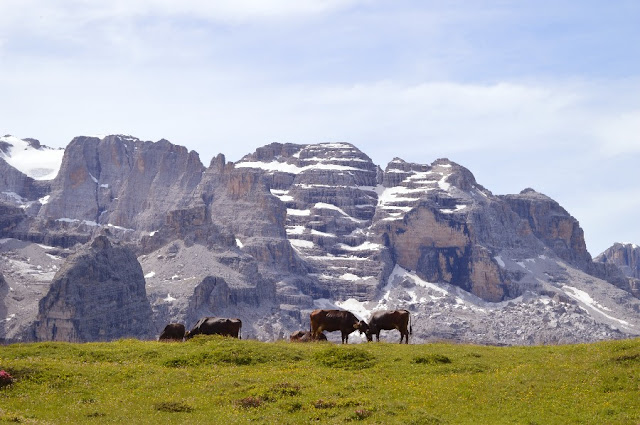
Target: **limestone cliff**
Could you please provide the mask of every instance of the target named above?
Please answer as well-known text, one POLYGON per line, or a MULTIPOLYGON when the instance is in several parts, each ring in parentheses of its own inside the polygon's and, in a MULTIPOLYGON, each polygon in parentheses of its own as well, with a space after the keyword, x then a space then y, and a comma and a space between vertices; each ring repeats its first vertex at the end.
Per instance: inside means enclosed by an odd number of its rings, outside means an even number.
POLYGON ((83 225, 90 231, 92 226, 105 225, 123 229, 152 231, 163 225, 167 212, 185 206, 184 199, 188 197, 199 182, 204 169, 197 154, 181 146, 174 145, 165 140, 154 143, 141 141, 129 136, 108 136, 101 139, 94 137, 77 137, 67 146, 58 177, 53 181, 50 197, 39 213, 41 219, 52 217, 75 226, 83 225))
POLYGON ((507 195, 502 197, 514 211, 522 218, 527 221, 534 235, 547 246, 553 250, 560 258, 569 263, 583 269, 591 262, 591 257, 587 251, 584 237, 584 233, 577 220, 572 216, 554 200, 529 188, 516 195, 507 195))
MULTIPOLYGON (((445 158, 421 165, 395 158, 382 170, 364 153, 349 143, 292 144, 271 143, 231 164, 220 153, 205 169, 196 153, 164 140, 152 143, 128 136, 76 137, 65 150, 57 178, 33 183, 7 162, 0 181, 0 270, 6 278, 4 305, 0 303, 1 336, 9 342, 35 339, 100 340, 131 336, 146 338, 172 320, 191 324, 203 315, 232 315, 246 318, 246 335, 265 339, 282 337, 288 329, 306 328, 308 312, 316 307, 406 307, 439 325, 453 326, 436 335, 463 335, 473 341, 484 341, 474 330, 491 329, 491 343, 501 341, 503 328, 524 311, 546 312, 550 318, 538 322, 551 326, 542 341, 583 341, 596 331, 601 339, 635 332, 638 300, 635 251, 616 252, 592 262, 578 221, 551 198, 528 189, 516 195, 496 196, 477 182, 470 170, 445 158), (505 325, 488 318, 483 326, 464 326, 473 309, 498 312, 505 325), (436 312, 453 316, 466 298, 473 300, 460 320, 439 320, 436 312), (412 277, 394 288, 393 273, 412 277), (80 246, 108 229, 110 241, 99 235, 93 245, 80 246), (574 323, 561 331, 552 325, 574 323), (72 251, 64 267, 56 274, 57 268, 72 251), (118 322, 112 313, 114 309, 123 320, 118 322), (444 287, 449 295, 439 298, 444 287)), ((11 139, 15 144, 39 151, 37 143, 11 139)), ((509 328, 507 341, 518 341, 518 330, 509 328)), ((536 341, 534 328, 526 332, 528 344, 536 341)))
POLYGON ((70 257, 56 274, 48 293, 39 303, 38 318, 34 325, 34 338, 39 341, 69 341, 74 342, 107 341, 125 337, 134 337, 143 339, 152 338, 155 334, 151 319, 151 308, 147 299, 142 269, 134 254, 129 248, 113 243, 105 236, 97 236, 91 244, 70 257))
POLYGON ((616 266, 629 280, 629 284, 630 290, 636 297, 640 298, 640 248, 638 245, 629 243, 616 243, 596 257, 593 261, 609 266, 616 266))

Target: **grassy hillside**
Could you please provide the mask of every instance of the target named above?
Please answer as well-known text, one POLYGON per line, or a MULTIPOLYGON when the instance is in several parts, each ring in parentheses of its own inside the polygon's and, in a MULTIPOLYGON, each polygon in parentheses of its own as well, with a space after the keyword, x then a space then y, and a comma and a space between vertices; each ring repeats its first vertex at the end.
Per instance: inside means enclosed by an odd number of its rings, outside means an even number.
POLYGON ((185 343, 164 343, 124 340, 111 343, 72 344, 62 343, 20 344, 0 347, 0 367, 17 378, 12 385, 0 389, 0 421, 30 423, 218 423, 227 424, 260 423, 295 424, 305 423, 452 424, 639 424, 640 420, 640 339, 583 345, 506 348, 447 344, 408 345, 380 343, 340 346, 329 343, 300 344, 241 341, 217 337, 199 337, 185 343))

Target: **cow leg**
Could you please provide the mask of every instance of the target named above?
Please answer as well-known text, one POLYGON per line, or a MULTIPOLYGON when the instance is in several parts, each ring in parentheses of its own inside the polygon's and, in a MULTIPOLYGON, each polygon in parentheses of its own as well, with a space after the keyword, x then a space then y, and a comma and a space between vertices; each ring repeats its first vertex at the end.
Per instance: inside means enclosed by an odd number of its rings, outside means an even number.
POLYGON ((379 342, 379 338, 380 332, 379 330, 376 334, 376 341, 379 342))
POLYGON ((319 334, 324 330, 322 327, 323 326, 320 326, 314 330, 313 329, 311 333, 311 337, 313 340, 317 339, 319 334))

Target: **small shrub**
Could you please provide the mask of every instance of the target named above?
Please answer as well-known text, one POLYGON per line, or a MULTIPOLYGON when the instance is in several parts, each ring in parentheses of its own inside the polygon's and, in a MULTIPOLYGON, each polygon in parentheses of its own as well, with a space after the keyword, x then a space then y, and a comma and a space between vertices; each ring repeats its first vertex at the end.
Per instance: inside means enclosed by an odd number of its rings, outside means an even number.
POLYGON ((413 358, 412 362, 418 364, 447 364, 451 363, 451 359, 449 357, 439 354, 433 354, 431 355, 421 356, 417 356, 413 358))
POLYGON ((101 412, 94 412, 87 414, 86 417, 90 418, 105 417, 106 415, 105 413, 101 412))
POLYGON ((630 355, 625 355, 614 357, 612 360, 617 363, 622 364, 628 364, 639 363, 640 361, 640 354, 628 354, 630 355))
POLYGON ((325 401, 321 399, 319 399, 313 403, 313 406, 317 409, 325 409, 332 408, 336 406, 336 403, 332 401, 325 401))
POLYGON ((14 379, 9 373, 4 370, 0 370, 0 388, 11 385, 14 381, 14 379))
POLYGON ((177 412, 184 412, 188 413, 193 411, 193 407, 185 403, 179 402, 170 401, 168 402, 161 402, 154 405, 155 409, 162 412, 168 412, 172 413, 177 412))
POLYGON ((286 407, 286 411, 289 413, 293 413, 298 411, 302 409, 302 403, 298 402, 293 402, 286 407))
POLYGON ((260 407, 263 403, 263 399, 259 397, 255 397, 251 396, 236 401, 235 404, 240 407, 243 408, 255 408, 260 407))
POLYGON ((372 412, 366 409, 359 409, 354 412, 353 419, 358 420, 363 420, 371 416, 372 412))
POLYGON ((285 382, 271 387, 270 392, 275 396, 297 396, 300 392, 300 386, 296 384, 292 384, 285 382))

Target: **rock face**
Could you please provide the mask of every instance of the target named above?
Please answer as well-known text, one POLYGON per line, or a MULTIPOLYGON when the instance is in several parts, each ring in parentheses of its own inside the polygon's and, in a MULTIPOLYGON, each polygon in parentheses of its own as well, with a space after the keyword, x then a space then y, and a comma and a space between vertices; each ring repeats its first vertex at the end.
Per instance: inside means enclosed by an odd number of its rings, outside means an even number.
MULTIPOLYGON (((220 153, 205 169, 196 153, 163 140, 152 144, 127 135, 76 138, 67 146, 56 179, 30 181, 7 161, 5 179, 0 178, 0 270, 5 277, 0 334, 4 341, 48 340, 88 341, 128 337, 153 338, 169 322, 181 322, 189 328, 202 316, 231 316, 243 318, 243 336, 268 340, 288 336, 292 330, 308 328, 308 313, 315 308, 346 308, 366 319, 371 311, 384 308, 406 308, 414 313, 420 341, 445 338, 473 342, 518 344, 579 342, 640 334, 640 308, 635 247, 591 260, 579 222, 552 199, 529 188, 516 195, 496 196, 477 182, 469 170, 445 158, 422 165, 395 158, 382 170, 364 153, 349 143, 293 144, 271 143, 231 164, 220 153)), ((40 143, 8 139, 39 153, 40 143)))
POLYGON ((47 177, 48 174, 54 176, 55 170, 48 169, 45 158, 53 153, 53 162, 60 156, 60 152, 42 145, 35 139, 21 139, 9 135, 0 137, 0 188, 6 196, 8 194, 14 197, 22 198, 29 201, 33 201, 45 195, 49 189, 49 181, 38 180, 37 178, 47 177), (35 154, 35 158, 30 158, 30 162, 24 160, 24 155, 27 150, 35 154), (21 165, 21 170, 14 168, 17 164, 21 165))
POLYGON ((56 275, 47 294, 39 303, 38 319, 34 325, 35 339, 39 341, 69 341, 74 342, 107 341, 123 337, 152 338, 155 333, 151 320, 151 310, 146 294, 142 269, 133 252, 128 248, 111 243, 106 236, 98 236, 92 241, 91 245, 70 257, 56 275))
POLYGON ((390 247, 394 262, 405 269, 415 271, 422 279, 445 282, 458 286, 488 301, 499 301, 519 295, 520 290, 510 276, 502 270, 494 258, 501 250, 524 245, 535 251, 540 246, 528 233, 525 225, 503 202, 477 183, 468 170, 446 159, 440 159, 429 165, 412 164, 396 158, 385 169, 383 187, 379 195, 374 227, 375 233, 380 234, 385 246, 390 247))
MULTIPOLYGON (((382 171, 372 163, 371 159, 349 143, 330 143, 314 145, 299 145, 274 143, 258 150, 253 154, 247 155, 234 165, 236 169, 244 170, 262 177, 274 197, 280 200, 284 208, 280 208, 285 238, 296 254, 306 265, 309 275, 316 282, 308 295, 315 297, 330 297, 366 299, 374 294, 392 269, 388 251, 369 230, 376 210, 377 197, 376 190, 382 171)), ((289 285, 283 285, 282 291, 291 292, 289 285)))
POLYGON ((640 298, 640 248, 637 244, 623 243, 616 243, 596 257, 594 261, 598 263, 602 263, 606 266, 616 266, 629 280, 629 289, 636 297, 640 298))
POLYGON ((623 243, 616 243, 596 257, 594 261, 605 263, 612 263, 618 266, 625 275, 632 278, 640 279, 640 248, 637 244, 623 243))
POLYGON ((568 263, 584 269, 592 262, 591 257, 587 251, 583 231, 579 225, 578 221, 574 218, 554 200, 529 188, 516 195, 508 195, 501 197, 507 202, 511 209, 527 222, 534 235, 547 246, 553 250, 556 255, 568 263))
POLYGON ((108 136, 101 139, 94 137, 77 137, 67 147, 58 176, 52 183, 50 198, 40 211, 39 217, 53 217, 72 223, 81 223, 87 226, 108 225, 125 229, 153 231, 163 224, 168 211, 185 206, 184 200, 199 182, 204 168, 197 154, 163 140, 156 143, 144 142, 129 136, 108 136))

